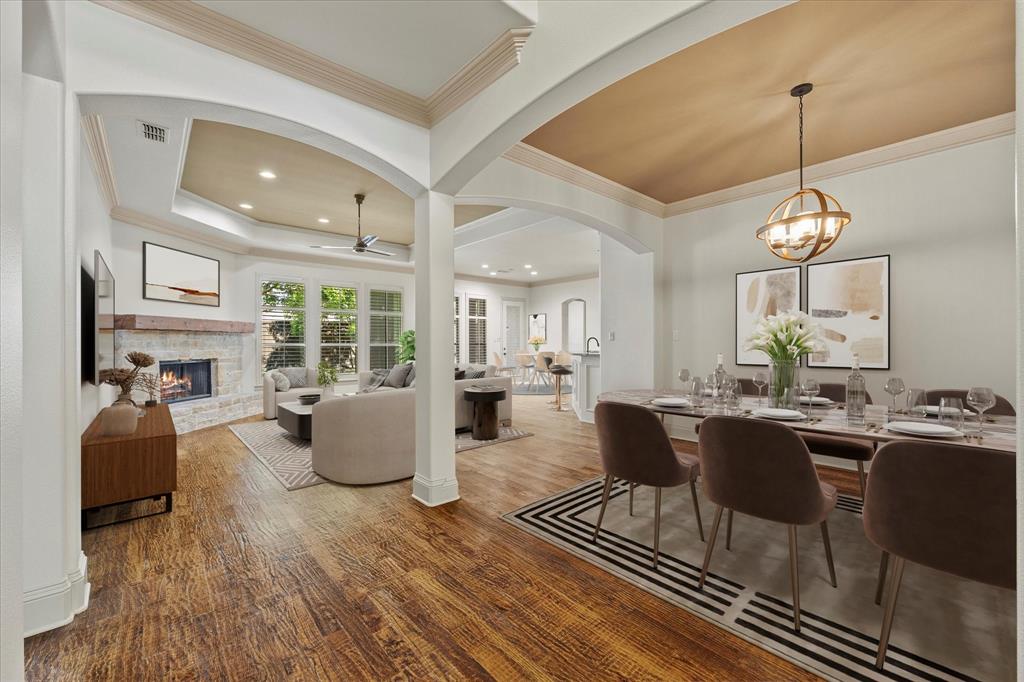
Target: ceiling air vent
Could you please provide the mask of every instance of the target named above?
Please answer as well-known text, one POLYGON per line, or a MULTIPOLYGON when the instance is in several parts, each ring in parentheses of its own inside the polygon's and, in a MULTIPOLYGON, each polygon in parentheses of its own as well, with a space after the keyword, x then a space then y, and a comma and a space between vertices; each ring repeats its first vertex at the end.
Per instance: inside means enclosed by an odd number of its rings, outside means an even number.
POLYGON ((162 143, 166 143, 167 139, 167 128, 139 120, 141 121, 137 121, 139 133, 146 140, 162 143))

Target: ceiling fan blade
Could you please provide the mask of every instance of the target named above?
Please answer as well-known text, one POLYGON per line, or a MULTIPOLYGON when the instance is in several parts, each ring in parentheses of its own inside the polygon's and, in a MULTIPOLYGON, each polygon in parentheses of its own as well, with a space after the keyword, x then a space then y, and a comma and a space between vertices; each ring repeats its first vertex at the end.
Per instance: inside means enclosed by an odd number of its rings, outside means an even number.
POLYGON ((323 245, 311 245, 310 248, 320 249, 324 250, 341 249, 350 249, 353 247, 345 246, 323 245))
POLYGON ((392 253, 366 248, 364 252, 378 255, 390 257, 396 254, 392 253))
POLYGON ((363 237, 362 240, 363 245, 368 247, 378 240, 379 237, 376 235, 370 234, 363 237))

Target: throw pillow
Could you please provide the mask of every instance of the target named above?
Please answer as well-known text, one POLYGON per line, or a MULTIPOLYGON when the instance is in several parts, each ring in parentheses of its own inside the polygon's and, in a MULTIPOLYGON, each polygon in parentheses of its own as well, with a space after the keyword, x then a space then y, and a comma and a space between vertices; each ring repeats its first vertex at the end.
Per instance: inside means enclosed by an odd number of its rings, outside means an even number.
POLYGON ((405 387, 413 387, 415 383, 416 373, 416 369, 415 364, 412 364, 409 372, 406 378, 405 383, 405 387))
POLYGON ((486 370, 466 370, 464 379, 479 379, 484 378, 486 374, 486 370))
POLYGON ((303 367, 286 367, 279 370, 284 376, 286 376, 292 388, 300 388, 307 387, 307 370, 303 367))
POLYGON ((465 379, 466 374, 465 370, 455 369, 454 374, 454 378, 456 381, 465 379))
POLYGON ((289 390, 291 386, 290 382, 287 376, 286 376, 277 370, 274 370, 269 373, 270 378, 274 381, 276 391, 280 392, 289 390))
POLYGON ((360 389, 359 393, 365 393, 372 392, 381 386, 387 378, 391 370, 383 369, 372 370, 372 375, 367 384, 364 388, 360 389))
POLYGON ((399 364, 392 367, 384 383, 386 385, 395 388, 401 388, 405 387, 406 379, 412 368, 412 364, 399 364))

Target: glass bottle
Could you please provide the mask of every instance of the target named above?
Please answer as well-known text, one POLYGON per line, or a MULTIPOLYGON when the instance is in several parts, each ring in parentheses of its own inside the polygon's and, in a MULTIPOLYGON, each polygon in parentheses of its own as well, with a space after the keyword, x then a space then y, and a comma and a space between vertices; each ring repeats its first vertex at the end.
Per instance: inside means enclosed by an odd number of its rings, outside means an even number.
POLYGON ((713 400, 715 405, 721 405, 725 403, 724 387, 727 375, 724 369, 724 363, 723 354, 718 353, 716 359, 716 368, 713 373, 714 377, 714 387, 713 400))
POLYGON ((846 394, 846 405, 848 421, 854 424, 860 424, 864 422, 866 401, 866 389, 864 376, 860 373, 859 355, 854 354, 852 360, 852 370, 847 379, 846 394))

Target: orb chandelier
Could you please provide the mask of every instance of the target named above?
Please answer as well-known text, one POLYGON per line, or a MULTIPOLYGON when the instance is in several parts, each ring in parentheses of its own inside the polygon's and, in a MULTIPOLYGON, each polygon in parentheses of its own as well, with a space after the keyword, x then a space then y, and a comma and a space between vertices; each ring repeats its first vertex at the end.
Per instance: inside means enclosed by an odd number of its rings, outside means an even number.
POLYGON ((850 213, 846 212, 835 198, 817 189, 804 187, 803 168, 803 97, 812 91, 812 83, 804 83, 791 88, 790 95, 799 99, 799 167, 800 189, 782 201, 772 210, 764 224, 756 231, 756 237, 764 241, 772 253, 785 260, 795 262, 805 262, 826 251, 839 239, 843 229, 851 220, 850 213))

